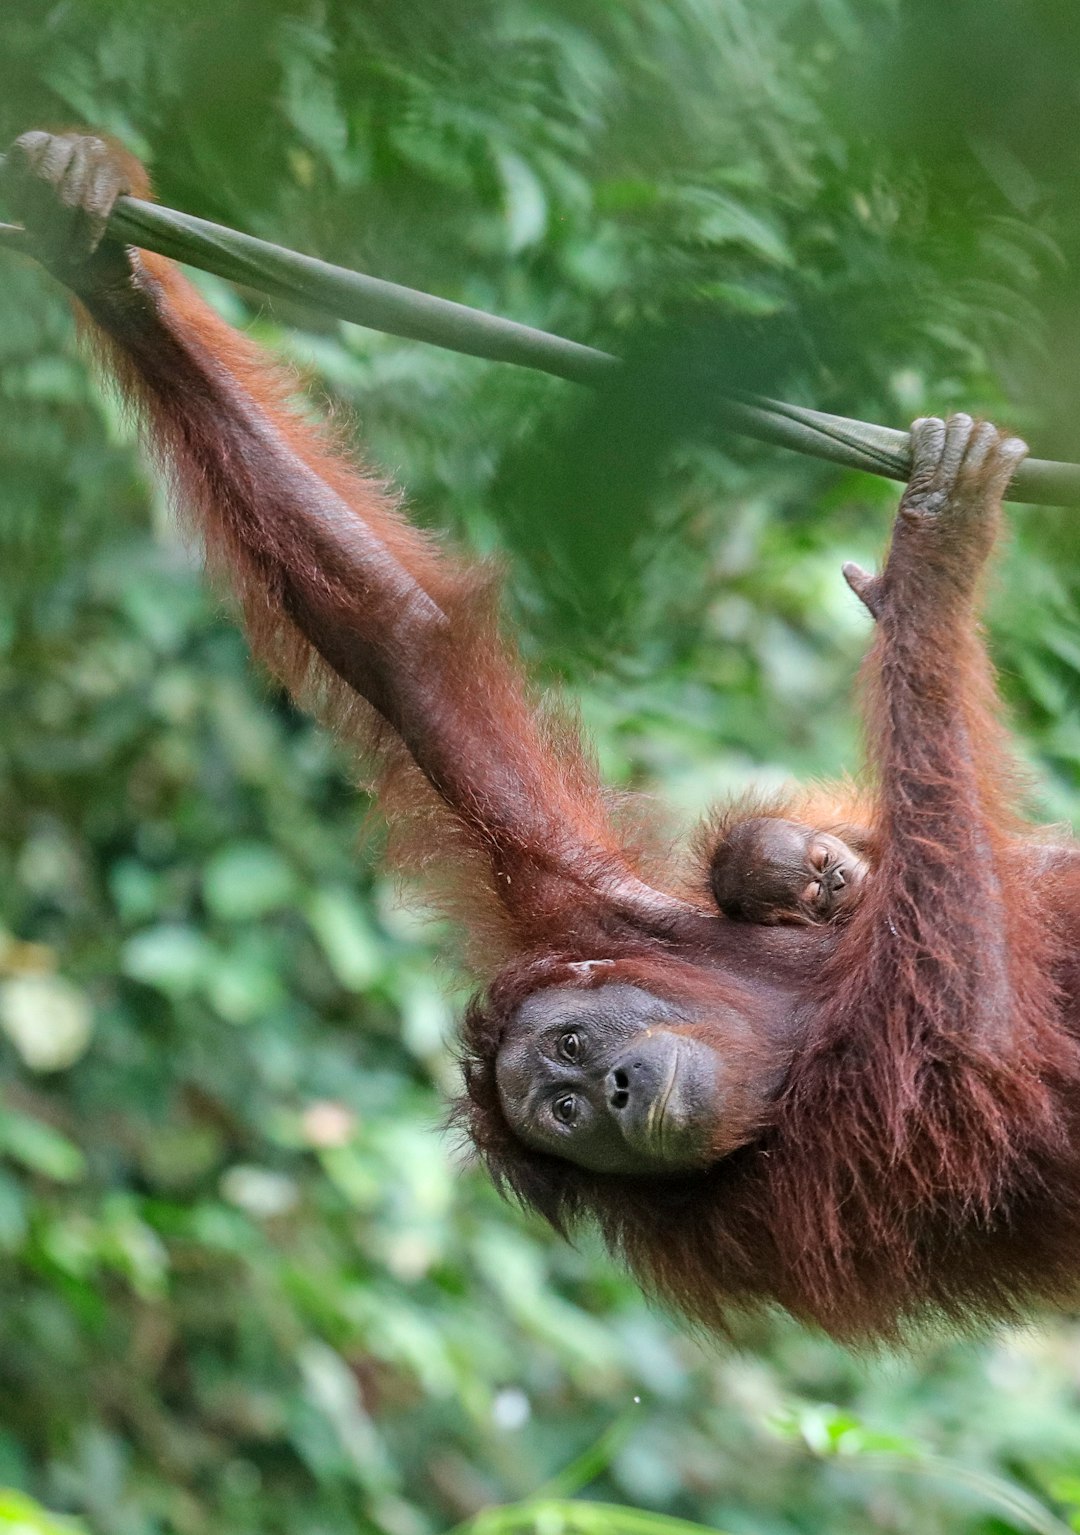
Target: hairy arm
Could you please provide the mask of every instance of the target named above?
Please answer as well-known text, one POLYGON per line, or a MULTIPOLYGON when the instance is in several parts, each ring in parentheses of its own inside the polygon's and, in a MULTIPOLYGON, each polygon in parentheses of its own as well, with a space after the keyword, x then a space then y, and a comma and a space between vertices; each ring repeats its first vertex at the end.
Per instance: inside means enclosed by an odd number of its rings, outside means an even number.
MULTIPOLYGON (((802 1043, 777 1106, 776 1136, 789 1155, 774 1159, 777 1204, 797 1238, 786 1255, 804 1292, 867 1299, 894 1323, 916 1302, 956 1314, 950 1286, 951 1245, 1002 1225, 1060 1159, 1071 1129, 1065 1119, 1076 1071, 1076 1046, 1061 1018, 1062 933, 1032 877, 1015 808, 1015 775, 998 717, 993 676, 975 619, 979 577, 999 529, 1001 496, 1024 452, 1023 443, 960 416, 914 423, 912 479, 901 502, 886 563, 879 577, 848 566, 846 578, 878 619, 868 670, 870 751, 876 775, 875 862, 858 907, 804 993, 802 1043)), ((990 1264, 983 1275, 971 1270, 980 1305, 999 1304, 996 1276, 990 1264)))
MULTIPOLYGON (((93 137, 31 133, 19 139, 9 155, 4 190, 30 231, 37 256, 77 295, 110 369, 138 410, 217 566, 226 570, 240 598, 253 647, 296 694, 381 750, 400 789, 396 745, 405 751, 450 816, 440 829, 425 820, 423 837, 471 857, 474 880, 480 867, 514 942, 556 938, 561 921, 572 929, 582 907, 610 905, 614 911, 660 918, 675 902, 641 883, 610 825, 594 770, 572 727, 551 725, 538 714, 518 666, 497 635, 489 573, 446 556, 404 519, 386 486, 355 469, 289 406, 290 385, 251 344, 221 321, 168 261, 102 239, 116 197, 149 190, 141 167, 115 146, 93 137), (353 706, 357 694, 375 710, 382 728, 365 732, 353 706)), ((430 809, 413 784, 411 810, 430 809)))
POLYGON ((861 991, 863 1010, 896 1022, 904 1043, 936 1035, 1007 1050, 1023 1022, 1030 953, 1040 947, 1039 918, 1025 865, 1016 857, 1015 772, 1000 724, 993 675, 977 625, 975 603, 980 574, 999 530, 1002 495, 1026 450, 1023 443, 963 416, 914 423, 912 477, 901 503, 886 564, 877 578, 847 566, 847 579, 878 620, 870 667, 869 735, 879 794, 880 862, 857 919, 843 936, 839 964, 861 991))

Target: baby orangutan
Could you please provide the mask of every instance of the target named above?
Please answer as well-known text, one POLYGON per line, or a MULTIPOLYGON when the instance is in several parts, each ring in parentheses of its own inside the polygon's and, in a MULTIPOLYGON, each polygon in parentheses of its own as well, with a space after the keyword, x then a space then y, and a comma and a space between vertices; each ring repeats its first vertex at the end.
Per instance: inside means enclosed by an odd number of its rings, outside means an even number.
POLYGON ((776 815, 760 815, 737 820, 722 833, 712 852, 708 875, 709 885, 720 911, 731 920, 763 924, 823 924, 847 919, 857 907, 870 866, 870 834, 864 827, 840 826, 835 833, 776 815))

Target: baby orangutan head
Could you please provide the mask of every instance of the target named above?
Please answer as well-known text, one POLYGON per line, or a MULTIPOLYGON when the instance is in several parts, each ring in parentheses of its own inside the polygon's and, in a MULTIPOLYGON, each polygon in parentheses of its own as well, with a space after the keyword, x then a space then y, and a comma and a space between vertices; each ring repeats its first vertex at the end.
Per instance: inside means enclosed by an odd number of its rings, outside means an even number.
POLYGON ((763 924, 824 924, 845 918, 856 908, 870 866, 864 850, 869 835, 858 828, 842 828, 850 842, 831 832, 792 820, 771 816, 755 816, 737 822, 726 831, 713 850, 709 868, 709 884, 720 911, 733 920, 763 924), (864 851, 855 851, 856 842, 864 851))

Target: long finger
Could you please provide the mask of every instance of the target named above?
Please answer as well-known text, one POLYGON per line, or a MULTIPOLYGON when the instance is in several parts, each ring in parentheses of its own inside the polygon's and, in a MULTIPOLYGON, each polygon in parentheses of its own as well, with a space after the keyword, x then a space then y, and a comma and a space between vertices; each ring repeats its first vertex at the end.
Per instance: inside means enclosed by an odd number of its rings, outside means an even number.
POLYGON ((938 488, 947 489, 954 484, 969 444, 974 427, 974 423, 971 416, 961 412, 951 416, 946 424, 945 440, 935 483, 938 488))
POLYGON ((964 477, 976 476, 999 440, 998 429, 990 421, 982 421, 976 425, 969 441, 963 464, 964 477))
POLYGON ((1018 437, 1012 436, 999 444, 993 456, 988 481, 989 489, 996 498, 1003 499, 1006 491, 1019 466, 1029 451, 1027 444, 1018 437))
POLYGON ((75 235, 79 248, 87 254, 94 252, 104 236, 108 220, 118 197, 128 190, 127 182, 119 177, 103 142, 95 139, 86 139, 80 146, 78 178, 69 170, 68 177, 73 185, 78 184, 78 215, 75 235))
POLYGON ((912 461, 909 477, 909 488, 916 492, 928 489, 933 484, 945 439, 946 428, 943 419, 936 417, 925 417, 912 422, 910 437, 912 461))

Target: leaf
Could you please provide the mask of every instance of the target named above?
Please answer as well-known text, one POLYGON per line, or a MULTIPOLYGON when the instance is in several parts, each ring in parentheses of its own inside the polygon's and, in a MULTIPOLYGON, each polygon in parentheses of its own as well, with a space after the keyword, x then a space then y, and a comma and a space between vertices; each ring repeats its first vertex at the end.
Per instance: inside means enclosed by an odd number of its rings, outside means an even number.
POLYGON ((203 876, 204 896, 211 911, 221 919, 237 921, 261 916, 287 905, 296 898, 296 879, 290 866, 280 853, 267 843, 236 843, 225 848, 209 861, 203 876))
POLYGON ((382 956, 376 936, 366 911, 352 891, 342 885, 316 889, 307 903, 306 913, 312 929, 337 980, 346 989, 357 992, 367 989, 382 971, 382 956))
POLYGON ((24 1495, 11 1489, 0 1489, 0 1531, 10 1535, 80 1535, 87 1527, 79 1520, 52 1514, 24 1495))
POLYGON ((61 1183, 73 1183, 82 1179, 86 1171, 85 1156, 74 1143, 50 1126, 37 1119, 12 1110, 0 1109, 0 1151, 32 1171, 61 1183))
POLYGON ((548 213, 546 192, 537 175, 524 159, 508 150, 496 154, 496 162, 502 183, 504 208, 508 229, 508 243, 511 253, 516 254, 540 241, 546 230, 548 213))
POLYGON ((31 1070, 44 1073, 66 1069, 80 1059, 88 1047, 92 1035, 93 1015, 89 999, 84 992, 62 977, 55 975, 21 975, 0 983, 0 1025, 11 1040, 23 1061, 31 1070))
POLYGON ((670 194, 671 209, 680 219, 686 236, 708 246, 720 247, 732 244, 742 245, 764 259, 779 266, 791 265, 793 257, 786 240, 779 229, 732 198, 720 192, 696 188, 680 188, 670 194))
POLYGON ((182 996, 193 992, 213 970, 215 951, 205 936, 192 927, 178 923, 159 925, 136 934, 124 945, 121 955, 121 967, 125 974, 167 993, 182 996))

